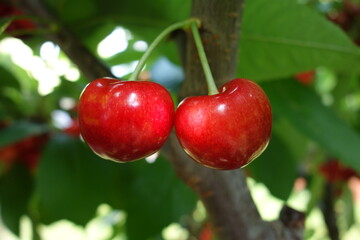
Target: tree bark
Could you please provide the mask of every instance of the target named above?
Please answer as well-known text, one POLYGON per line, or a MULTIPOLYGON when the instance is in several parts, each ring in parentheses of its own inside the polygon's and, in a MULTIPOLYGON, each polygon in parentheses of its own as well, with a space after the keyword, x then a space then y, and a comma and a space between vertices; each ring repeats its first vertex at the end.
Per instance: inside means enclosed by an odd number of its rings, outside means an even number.
POLYGON ((336 213, 334 208, 335 200, 334 198, 335 194, 335 190, 333 184, 329 182, 327 182, 324 187, 325 189, 322 199, 321 206, 321 208, 327 228, 328 232, 328 234, 331 240, 339 240, 340 238, 339 231, 337 225, 337 218, 336 213))
MULTIPOLYGON (((304 215, 286 207, 281 211, 279 221, 269 222, 263 221, 252 198, 246 183, 246 176, 242 170, 220 171, 206 168, 196 163, 188 157, 180 146, 174 133, 172 133, 163 149, 163 151, 173 165, 178 176, 196 192, 204 204, 211 219, 216 235, 223 240, 293 240, 302 239, 304 215)), ((193 0, 192 15, 202 21, 201 34, 211 69, 218 86, 232 79, 235 74, 238 51, 238 44, 243 4, 243 0, 193 0)), ((89 80, 105 76, 112 76, 111 72, 64 26, 56 18, 39 0, 15 0, 19 6, 30 15, 34 15, 45 20, 44 22, 55 22, 58 27, 57 31, 49 32, 48 38, 58 44, 89 80)), ((186 80, 179 94, 180 98, 192 95, 206 94, 207 90, 206 83, 201 65, 199 61, 191 33, 186 33, 185 40, 180 45, 184 46, 183 57, 186 76, 186 80)))
POLYGON ((262 220, 252 199, 246 184, 246 178, 242 170, 222 171, 215 170, 203 167, 188 157, 180 146, 174 133, 172 133, 168 143, 164 150, 174 167, 179 177, 196 192, 206 208, 211 221, 213 229, 218 237, 223 240, 235 240, 242 239, 246 240, 265 239, 277 239, 270 228, 270 224, 262 220))
MULTIPOLYGON (((231 80, 235 74, 237 64, 239 31, 244 0, 231 0, 227 1, 215 0, 210 1, 202 0, 194 0, 192 8, 192 16, 201 19, 201 35, 204 46, 213 75, 216 82, 219 86, 231 80)), ((207 88, 201 64, 198 57, 196 48, 190 31, 187 36, 188 45, 185 51, 184 61, 186 80, 180 92, 180 97, 191 95, 207 94, 207 88)))

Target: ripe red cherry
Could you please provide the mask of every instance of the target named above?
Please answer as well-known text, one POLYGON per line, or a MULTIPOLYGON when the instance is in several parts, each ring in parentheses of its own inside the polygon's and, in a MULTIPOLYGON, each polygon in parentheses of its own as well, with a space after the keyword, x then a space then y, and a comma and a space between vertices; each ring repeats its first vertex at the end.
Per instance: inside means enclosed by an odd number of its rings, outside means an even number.
POLYGON ((102 158, 120 162, 127 162, 140 159, 152 154, 159 150, 167 138, 172 128, 174 116, 174 105, 171 96, 167 90, 157 83, 146 81, 125 81, 108 78, 101 78, 89 83, 82 93, 80 98, 78 111, 80 131, 82 136, 85 141, 94 152, 102 158))
POLYGON ((255 83, 246 79, 234 79, 221 87, 218 94, 206 96, 200 96, 188 97, 181 102, 177 110, 175 118, 175 128, 178 139, 187 154, 196 161, 208 167, 216 169, 227 170, 239 168, 248 164, 261 154, 265 149, 268 144, 270 138, 272 126, 272 115, 270 103, 264 91, 255 83))

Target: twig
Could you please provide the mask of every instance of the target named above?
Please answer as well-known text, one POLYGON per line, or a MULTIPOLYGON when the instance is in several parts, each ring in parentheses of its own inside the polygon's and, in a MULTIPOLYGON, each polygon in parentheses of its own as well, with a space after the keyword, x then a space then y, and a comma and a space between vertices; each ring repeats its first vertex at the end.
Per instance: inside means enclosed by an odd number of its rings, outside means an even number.
POLYGON ((328 234, 331 240, 338 240, 340 239, 337 224, 337 219, 336 214, 334 208, 334 200, 335 202, 334 195, 334 187, 332 183, 327 182, 325 185, 325 190, 323 195, 321 208, 324 218, 328 232, 328 234))

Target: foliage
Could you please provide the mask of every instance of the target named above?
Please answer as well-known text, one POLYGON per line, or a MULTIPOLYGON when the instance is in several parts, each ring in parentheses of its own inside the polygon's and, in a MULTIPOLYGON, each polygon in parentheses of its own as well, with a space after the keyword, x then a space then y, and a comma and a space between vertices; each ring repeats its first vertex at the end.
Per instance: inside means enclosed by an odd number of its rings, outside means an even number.
MULTIPOLYGON (((54 114, 59 112, 76 121, 76 101, 87 81, 81 74, 75 82, 64 73, 57 73, 58 85, 45 95, 39 93, 40 77, 18 60, 4 44, 12 35, 4 30, 0 44, 0 192, 1 214, 4 223, 14 234, 19 234, 19 224, 21 216, 26 215, 36 224, 50 224, 64 218, 80 225, 86 225, 96 214, 97 207, 103 203, 109 204, 112 208, 126 212, 125 231, 128 239, 159 239, 163 228, 174 222, 186 225, 184 218, 192 218, 197 199, 193 192, 179 180, 163 155, 153 163, 143 161, 127 164, 118 164, 102 160, 91 152, 76 133, 69 135, 65 126, 57 122, 54 114), (26 142, 38 150, 31 158, 38 157, 39 164, 32 168, 26 167, 27 158, 17 154, 19 142, 46 134, 48 138, 46 145, 26 142)), ((293 193, 295 180, 303 177, 307 182, 306 190, 312 194, 306 211, 310 212, 321 200, 324 181, 318 169, 329 158, 335 158, 344 165, 360 172, 359 156, 360 136, 360 49, 353 41, 353 32, 346 32, 326 17, 341 13, 346 6, 330 1, 326 4, 315 1, 275 0, 271 4, 266 0, 247 0, 245 6, 241 32, 238 71, 238 77, 246 77, 259 82, 270 98, 274 115, 273 136, 269 146, 262 156, 245 169, 250 176, 267 187, 272 195, 286 202, 293 193), (313 81, 307 85, 302 84, 294 77, 298 73, 311 70, 315 72, 313 81)), ((102 60, 110 67, 132 63, 143 54, 134 47, 141 41, 151 42, 162 29, 175 21, 184 20, 190 16, 191 1, 143 0, 139 1, 67 0, 47 0, 43 1, 98 58, 97 45, 119 25, 127 31, 127 49, 102 60)), ((40 58, 40 47, 47 40, 45 36, 35 30, 21 40, 30 47, 32 57, 46 66, 47 71, 55 71, 55 67, 40 58)), ((175 43, 169 40, 161 45, 155 52, 146 68, 150 71, 157 59, 166 57, 176 64, 180 63, 175 43)), ((345 194, 336 195, 337 201, 346 201, 345 212, 351 212, 354 204, 349 196, 346 183, 342 181, 340 185, 345 194)), ((73 63, 60 52, 56 64, 65 63, 69 65, 68 69, 74 69, 73 63)), ((358 223, 350 216, 343 225, 343 232, 358 223)), ((0 22, 0 33, 10 24, 7 18, 0 22)), ((114 224, 114 233, 123 233, 124 229, 114 224)))

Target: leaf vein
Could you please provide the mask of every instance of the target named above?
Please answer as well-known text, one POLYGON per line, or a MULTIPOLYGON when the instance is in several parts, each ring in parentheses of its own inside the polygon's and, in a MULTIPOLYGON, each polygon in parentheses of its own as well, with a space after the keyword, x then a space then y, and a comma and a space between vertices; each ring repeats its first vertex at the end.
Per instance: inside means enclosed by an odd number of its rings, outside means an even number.
POLYGON ((244 39, 257 41, 274 43, 288 45, 300 47, 317 49, 324 50, 339 52, 356 56, 360 56, 360 51, 354 47, 354 48, 349 49, 351 48, 344 47, 337 45, 327 44, 316 42, 306 42, 301 40, 282 38, 261 35, 255 34, 245 34, 241 37, 244 39))

